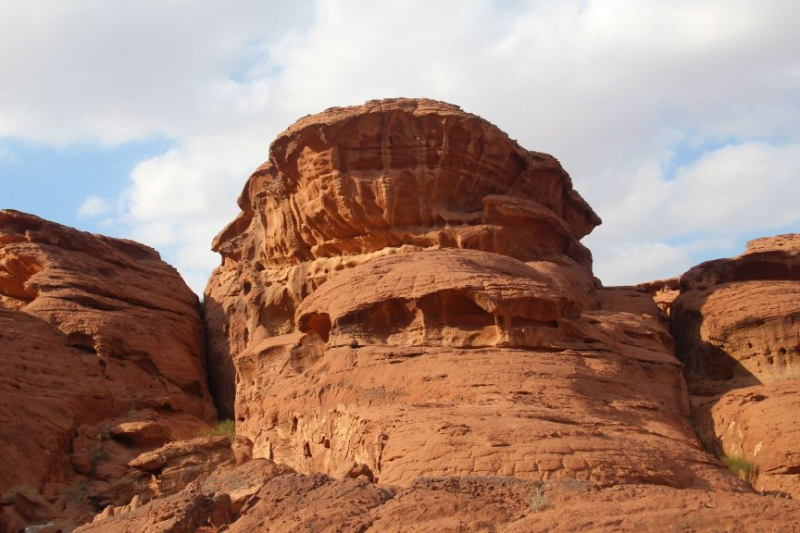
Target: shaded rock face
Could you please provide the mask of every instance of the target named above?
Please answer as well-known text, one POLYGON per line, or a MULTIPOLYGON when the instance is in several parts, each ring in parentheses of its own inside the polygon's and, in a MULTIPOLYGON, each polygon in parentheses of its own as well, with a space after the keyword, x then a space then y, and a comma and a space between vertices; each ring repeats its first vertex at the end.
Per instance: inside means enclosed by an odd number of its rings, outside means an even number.
POLYGON ((695 267, 681 277, 680 286, 681 294, 673 303, 672 330, 678 347, 677 354, 687 365, 687 380, 691 391, 698 431, 707 447, 719 455, 737 459, 748 471, 743 473, 760 492, 800 497, 800 457, 796 444, 800 438, 800 426, 797 417, 800 407, 800 234, 787 234, 750 241, 744 254, 736 258, 711 261, 695 267))
POLYGON ((73 478, 105 481, 124 473, 124 467, 112 464, 118 452, 162 445, 165 441, 188 436, 214 419, 215 413, 207 388, 203 362, 202 329, 197 300, 174 269, 162 262, 154 250, 133 242, 88 234, 12 210, 0 211, 0 421, 0 439, 4 447, 0 459, 0 492, 17 485, 41 491, 47 483, 67 483, 73 478))
POLYGON ((671 278, 644 283, 637 285, 637 289, 645 291, 651 294, 657 306, 669 317, 672 312, 672 305, 675 300, 680 294, 680 277, 671 278))
POLYGON ((644 291, 597 289, 591 270, 591 255, 578 241, 601 221, 572 188, 569 177, 553 157, 525 150, 488 122, 438 101, 400 99, 372 102, 356 108, 335 108, 297 122, 272 144, 269 160, 250 177, 239 200, 242 213, 216 237, 214 247, 224 259, 207 286, 205 304, 213 385, 223 412, 235 412, 238 434, 252 441, 254 457, 273 459, 306 474, 317 470, 340 478, 359 471, 380 482, 407 486, 420 476, 512 476, 531 480, 580 479, 597 486, 641 482, 683 487, 720 487, 741 491, 745 486, 701 450, 684 418, 690 413, 685 384, 659 309, 644 291))

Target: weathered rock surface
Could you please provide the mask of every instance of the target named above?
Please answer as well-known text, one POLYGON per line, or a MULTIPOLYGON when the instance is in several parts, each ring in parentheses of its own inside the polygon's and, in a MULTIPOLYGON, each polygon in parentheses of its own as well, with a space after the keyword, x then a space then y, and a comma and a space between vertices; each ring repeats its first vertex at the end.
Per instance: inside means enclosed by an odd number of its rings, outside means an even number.
POLYGON ((553 157, 523 149, 498 128, 451 105, 428 100, 397 99, 370 102, 355 108, 336 108, 298 121, 272 143, 269 160, 250 177, 238 201, 243 212, 216 237, 213 248, 221 253, 225 264, 213 275, 206 292, 212 377, 219 406, 228 416, 233 414, 235 374, 231 360, 253 342, 295 331, 295 311, 301 301, 334 274, 385 253, 439 247, 494 251, 524 261, 546 259, 590 268, 591 256, 578 240, 601 221, 573 189, 570 178, 553 157))
POLYGON ((0 432, 6 457, 0 458, 0 481, 16 486, 0 496, 0 531, 17 531, 34 522, 45 532, 76 529, 82 533, 306 531, 333 532, 800 531, 800 470, 798 410, 798 235, 756 240, 740 258, 704 263, 682 277, 629 287, 603 288, 592 274, 590 253, 578 241, 600 222, 553 157, 525 150, 488 122, 439 101, 398 99, 327 111, 298 121, 272 144, 269 160, 249 178, 239 202, 242 212, 213 242, 224 260, 209 282, 204 301, 212 387, 219 409, 236 418, 236 437, 197 437, 214 415, 206 388, 197 300, 153 250, 135 243, 89 235, 12 211, 0 211, 0 432), (757 467, 746 482, 730 472, 717 457, 748 459, 757 467), (675 355, 669 320, 678 342, 680 361, 675 355))
MULTIPOLYGON (((254 441, 254 456, 273 458, 303 472, 322 471, 336 475, 353 463, 365 465, 380 482, 406 484, 421 476, 466 475, 499 475, 538 479, 579 478, 602 484, 643 481, 680 486, 727 483, 694 443, 682 416, 689 415, 680 367, 670 352, 669 338, 661 322, 651 314, 592 310, 572 320, 563 315, 576 314, 576 300, 539 270, 509 258, 481 252, 441 250, 389 256, 339 274, 302 303, 298 311, 301 332, 263 341, 239 356, 238 432, 254 441), (502 266, 517 276, 503 277, 502 266), (385 300, 379 293, 391 287, 385 300)), ((646 301, 646 295, 632 294, 626 299, 646 301)))
POLYGON ((733 259, 721 259, 704 263, 690 270, 681 277, 681 294, 673 304, 672 332, 677 344, 677 352, 686 366, 690 383, 700 386, 704 381, 719 382, 722 388, 800 378, 800 235, 791 234, 752 241, 743 255, 733 259))
POLYGON ((696 266, 680 278, 681 293, 673 305, 672 328, 678 348, 678 356, 687 364, 687 381, 692 392, 697 429, 706 446, 720 456, 730 458, 739 463, 756 489, 766 493, 790 495, 800 499, 800 423, 797 416, 800 411, 800 235, 790 234, 750 241, 745 253, 737 258, 712 261, 696 266))
POLYGON ((718 397, 707 398, 697 397, 695 406, 698 429, 705 442, 721 456, 744 458, 752 463, 756 469, 749 474, 753 485, 758 491, 769 494, 789 495, 800 501, 800 416, 800 382, 796 380, 735 389, 718 397))
POLYGON ((598 489, 585 482, 569 481, 537 482, 505 477, 466 477, 422 478, 405 488, 374 484, 364 479, 335 480, 319 473, 306 476, 283 470, 267 460, 255 460, 230 470, 222 468, 177 494, 120 514, 106 517, 76 530, 81 533, 103 532, 108 533, 207 531, 252 532, 401 532, 438 533, 475 532, 670 531, 747 532, 754 531, 799 532, 800 502, 759 496, 751 494, 678 489, 648 485, 629 485, 598 489))
MULTIPOLYGON (((139 502, 137 496, 135 504, 117 507, 110 506, 94 517, 93 522, 82 527, 77 531, 127 532, 152 531, 195 531, 204 526, 214 524, 218 527, 234 520, 244 505, 272 479, 292 471, 267 460, 254 460, 239 466, 228 463, 214 464, 204 459, 203 464, 205 471, 176 490, 158 496, 151 494, 145 502, 139 502)), ((225 443, 217 439, 195 439, 191 441, 177 442, 157 453, 175 458, 202 455, 225 449, 225 443), (187 453, 188 455, 174 455, 177 453, 187 453)))
POLYGON ((690 409, 680 366, 660 312, 645 291, 597 289, 591 270, 591 255, 578 241, 601 221, 571 187, 570 178, 553 157, 525 150, 492 125, 451 105, 431 101, 401 99, 372 102, 356 108, 337 108, 300 120, 273 143, 269 160, 250 177, 238 202, 243 212, 215 238, 214 247, 224 259, 208 284, 205 301, 213 382, 223 411, 235 410, 238 434, 253 442, 253 456, 276 460, 302 473, 323 472, 340 478, 359 473, 378 482, 408 486, 421 476, 512 476, 529 480, 582 479, 598 486, 632 483, 745 490, 745 486, 700 449, 685 419, 690 409))
POLYGON ((502 531, 506 533, 590 531, 595 532, 706 532, 710 533, 793 532, 800 531, 800 502, 748 494, 693 490, 679 490, 649 485, 622 485, 598 491, 561 494, 553 497, 548 508, 538 513, 532 513, 502 531))
POLYGON ((680 277, 668 278, 670 279, 659 280, 638 284, 636 288, 650 293, 658 307, 669 317, 672 312, 672 305, 675 300, 680 294, 680 277))
POLYGON ((174 269, 162 262, 154 250, 133 242, 84 233, 18 211, 0 210, 0 443, 0 493, 17 485, 50 495, 52 501, 63 497, 58 493, 76 487, 82 502, 103 491, 111 480, 126 475, 125 461, 149 447, 158 446, 175 438, 185 438, 206 427, 216 416, 207 388, 203 357, 202 329, 197 300, 174 269))

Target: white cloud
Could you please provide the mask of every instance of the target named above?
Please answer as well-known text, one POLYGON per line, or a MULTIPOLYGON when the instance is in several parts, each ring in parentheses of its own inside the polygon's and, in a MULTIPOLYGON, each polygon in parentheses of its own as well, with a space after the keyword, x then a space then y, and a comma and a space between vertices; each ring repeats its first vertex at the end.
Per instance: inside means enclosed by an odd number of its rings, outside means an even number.
POLYGON ((89 195, 82 203, 78 209, 78 216, 84 218, 96 217, 100 215, 108 213, 111 209, 111 205, 106 201, 95 195, 89 195))
POLYGON ((791 0, 743 1, 572 0, 563 2, 478 0, 404 1, 319 0, 313 3, 244 1, 194 4, 148 1, 125 4, 76 0, 57 3, 0 4, 0 56, 0 71, 9 82, 0 86, 0 136, 21 136, 62 144, 91 138, 109 144, 156 134, 176 140, 173 150, 138 164, 123 195, 120 221, 134 238, 159 246, 199 290, 213 257, 208 251, 211 238, 237 211, 235 200, 249 172, 266 159, 272 138, 297 118, 333 105, 358 104, 368 99, 395 96, 425 96, 450 101, 493 122, 530 149, 554 153, 572 175, 578 189, 606 221, 586 242, 595 252, 597 270, 604 281, 632 283, 656 276, 673 275, 693 262, 701 242, 737 239, 741 233, 800 224, 792 204, 800 182, 800 31, 800 4, 791 0), (681 160, 681 148, 720 147, 693 160, 681 160), (673 177, 664 170, 679 166, 673 177))
POLYGON ((181 138, 216 127, 227 116, 234 124, 238 117, 230 113, 231 101, 219 98, 218 89, 249 62, 261 60, 258 43, 285 35, 287 28, 301 29, 312 5, 307 1, 249 0, 190 2, 183 0, 142 0, 135 2, 107 2, 103 0, 61 0, 55 3, 44 0, 0 0, 0 71, 4 83, 0 84, 0 137, 21 137, 66 144, 82 140, 112 144, 160 133, 181 138))
POLYGON ((693 265, 690 255, 685 249, 658 242, 649 243, 631 243, 603 248, 596 253, 596 263, 595 274, 603 280, 604 284, 608 286, 632 284, 632 280, 639 281, 663 279, 672 277, 687 270, 693 265))
POLYGON ((750 142, 745 144, 727 146, 704 155, 695 164, 679 170, 675 182, 669 184, 673 189, 667 211, 672 231, 687 234, 701 230, 718 235, 727 232, 763 231, 793 223, 800 225, 800 208, 797 203, 800 196, 800 144, 779 146, 758 142, 750 142))

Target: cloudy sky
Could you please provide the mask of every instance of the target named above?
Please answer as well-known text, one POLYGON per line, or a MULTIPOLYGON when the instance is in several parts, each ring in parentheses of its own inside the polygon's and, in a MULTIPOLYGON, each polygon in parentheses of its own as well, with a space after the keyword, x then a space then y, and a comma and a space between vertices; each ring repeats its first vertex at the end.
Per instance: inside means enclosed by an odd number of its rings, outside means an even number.
POLYGON ((315 1, 63 0, 0 0, 0 208, 15 208, 90 231, 137 239, 159 249, 199 293, 219 258, 209 250, 211 238, 239 211, 234 201, 251 171, 267 158, 269 142, 298 117, 333 106, 392 96, 429 97, 454 103, 493 122, 527 148, 554 154, 571 174, 578 189, 605 221, 584 242, 593 250, 597 275, 607 284, 623 284, 676 275, 704 259, 738 254, 750 237, 800 230, 800 3, 795 0, 550 0, 319 0, 315 1))

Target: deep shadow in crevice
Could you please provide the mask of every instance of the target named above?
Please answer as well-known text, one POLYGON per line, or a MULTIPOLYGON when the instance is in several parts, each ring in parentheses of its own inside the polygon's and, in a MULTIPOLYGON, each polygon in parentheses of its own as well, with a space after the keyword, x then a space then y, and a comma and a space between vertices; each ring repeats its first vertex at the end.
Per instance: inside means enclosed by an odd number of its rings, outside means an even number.
POLYGON ((228 321, 223 305, 206 293, 200 312, 204 334, 203 359, 207 373, 209 390, 220 419, 233 419, 236 390, 235 379, 236 374, 231 355, 228 321))

